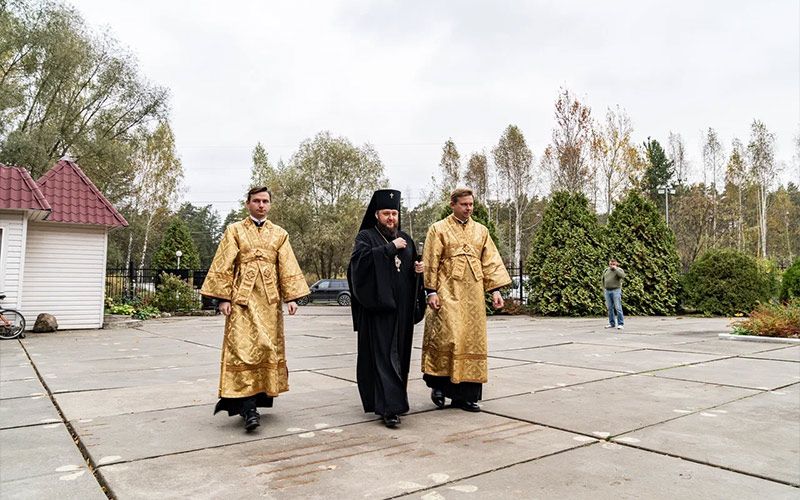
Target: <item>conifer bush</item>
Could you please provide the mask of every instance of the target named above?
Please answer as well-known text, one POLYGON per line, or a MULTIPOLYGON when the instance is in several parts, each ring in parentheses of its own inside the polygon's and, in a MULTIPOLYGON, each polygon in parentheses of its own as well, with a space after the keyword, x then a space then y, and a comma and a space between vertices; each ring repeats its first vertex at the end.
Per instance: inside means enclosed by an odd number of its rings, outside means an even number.
POLYGON ((589 208, 587 198, 582 194, 571 194, 567 192, 556 192, 543 215, 541 225, 535 237, 526 267, 529 278, 526 285, 530 309, 537 314, 567 316, 601 315, 605 313, 605 304, 602 291, 601 276, 609 257, 603 237, 602 230, 589 208))
POLYGON ((199 295, 195 292, 191 285, 179 277, 172 274, 162 273, 160 277, 160 283, 157 287, 152 303, 157 308, 162 311, 170 312, 183 311, 190 311, 200 309, 201 304, 199 295))
POLYGON ((638 193, 632 192, 616 206, 609 217, 606 233, 607 243, 611 256, 617 259, 626 276, 623 282, 623 307, 628 314, 637 315, 666 315, 674 313, 678 305, 680 278, 680 258, 676 248, 674 233, 667 227, 663 217, 654 203, 641 197, 638 193))
POLYGON ((795 298, 800 298, 800 257, 793 262, 793 264, 784 272, 781 287, 780 299, 786 301, 795 298))
POLYGON ((753 310, 759 301, 766 301, 770 296, 770 286, 768 278, 760 269, 759 265, 752 257, 732 249, 712 250, 708 251, 695 261, 683 280, 684 300, 687 305, 706 315, 721 315, 746 314, 753 310))

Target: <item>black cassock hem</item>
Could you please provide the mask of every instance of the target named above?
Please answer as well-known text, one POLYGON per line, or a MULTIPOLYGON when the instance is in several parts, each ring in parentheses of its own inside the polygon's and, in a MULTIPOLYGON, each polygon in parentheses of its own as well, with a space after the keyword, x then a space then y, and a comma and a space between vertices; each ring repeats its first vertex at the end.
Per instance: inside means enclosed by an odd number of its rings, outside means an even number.
POLYGON ((470 382, 453 383, 449 377, 424 374, 423 379, 428 387, 441 390, 444 396, 451 399, 477 403, 482 399, 482 383, 470 382))
POLYGON ((273 398, 262 392, 258 394, 251 396, 239 398, 220 398, 214 409, 214 414, 223 411, 227 411, 229 416, 244 415, 248 410, 262 407, 271 408, 273 405, 273 398))

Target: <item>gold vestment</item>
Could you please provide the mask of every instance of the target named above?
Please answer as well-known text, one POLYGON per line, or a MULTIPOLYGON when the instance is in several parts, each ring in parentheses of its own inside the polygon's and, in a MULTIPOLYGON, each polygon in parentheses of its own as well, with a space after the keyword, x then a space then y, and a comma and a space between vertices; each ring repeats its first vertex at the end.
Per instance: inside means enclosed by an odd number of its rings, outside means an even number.
POLYGON ((422 372, 436 376, 450 376, 452 383, 471 382, 483 383, 488 382, 486 318, 484 292, 508 285, 511 280, 500 255, 486 227, 470 218, 466 224, 461 224, 451 215, 430 227, 426 237, 423 255, 425 266, 424 280, 425 288, 435 290, 439 296, 441 307, 439 312, 430 307, 426 311, 422 356, 422 372))
POLYGON ((231 314, 226 318, 222 354, 219 396, 227 398, 248 397, 262 392, 273 397, 288 390, 288 373, 286 365, 282 304, 308 295, 310 291, 290 245, 287 231, 267 220, 260 228, 249 218, 228 226, 221 240, 201 291, 202 295, 231 301, 231 314))

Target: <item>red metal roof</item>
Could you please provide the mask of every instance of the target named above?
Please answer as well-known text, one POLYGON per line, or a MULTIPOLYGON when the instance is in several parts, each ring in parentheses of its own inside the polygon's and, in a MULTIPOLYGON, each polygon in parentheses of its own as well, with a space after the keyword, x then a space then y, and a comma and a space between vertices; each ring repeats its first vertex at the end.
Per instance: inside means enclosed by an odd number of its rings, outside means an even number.
POLYGON ((38 185, 34 182, 27 170, 19 167, 8 166, 0 164, 0 209, 16 209, 29 210, 50 211, 51 207, 38 185))
POLYGON ((100 192, 97 188, 78 166, 71 161, 61 160, 39 179, 36 183, 52 206, 52 212, 47 221, 100 225, 116 227, 121 226, 128 226, 128 222, 124 218, 100 192))

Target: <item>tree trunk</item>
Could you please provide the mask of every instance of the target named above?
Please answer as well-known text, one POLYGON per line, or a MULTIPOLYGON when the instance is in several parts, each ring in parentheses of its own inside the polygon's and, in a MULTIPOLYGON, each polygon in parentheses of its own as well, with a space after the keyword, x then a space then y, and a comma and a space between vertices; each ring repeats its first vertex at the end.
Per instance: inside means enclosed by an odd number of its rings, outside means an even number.
POLYGON ((143 240, 143 244, 140 263, 139 270, 144 269, 145 260, 150 230, 154 216, 154 213, 151 211, 148 216, 145 228, 145 232, 143 240))

